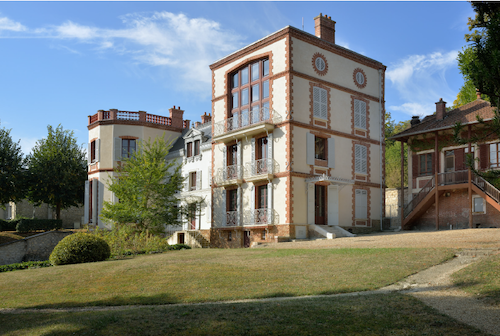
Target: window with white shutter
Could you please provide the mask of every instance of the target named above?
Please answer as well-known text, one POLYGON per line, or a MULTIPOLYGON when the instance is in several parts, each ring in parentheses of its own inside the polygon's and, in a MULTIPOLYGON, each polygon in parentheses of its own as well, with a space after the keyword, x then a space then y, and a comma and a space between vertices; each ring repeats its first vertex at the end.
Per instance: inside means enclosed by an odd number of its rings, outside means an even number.
POLYGON ((328 101, 327 90, 324 89, 319 87, 314 86, 313 89, 313 111, 314 117, 325 119, 329 118, 328 117, 328 101))
POLYGON ((356 99, 354 99, 354 127, 362 129, 366 129, 366 102, 356 99))
POLYGON ((362 189, 356 189, 355 192, 355 218, 358 219, 367 219, 368 216, 367 211, 367 191, 362 189))
POLYGON ((356 144, 355 147, 355 172, 358 173, 367 174, 367 150, 366 146, 356 144))

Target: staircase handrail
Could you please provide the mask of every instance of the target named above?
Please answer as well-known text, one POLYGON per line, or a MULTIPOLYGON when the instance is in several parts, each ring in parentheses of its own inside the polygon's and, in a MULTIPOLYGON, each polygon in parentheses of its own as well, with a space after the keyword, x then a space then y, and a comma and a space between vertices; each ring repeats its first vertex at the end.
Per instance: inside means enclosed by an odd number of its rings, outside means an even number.
POLYGON ((478 188, 484 192, 498 203, 500 203, 500 190, 494 186, 485 179, 474 172, 472 172, 473 177, 471 182, 475 184, 478 188))
POLYGON ((415 197, 410 201, 404 209, 404 218, 407 218, 409 215, 413 210, 429 193, 435 186, 435 176, 432 176, 432 178, 428 180, 428 181, 415 197))

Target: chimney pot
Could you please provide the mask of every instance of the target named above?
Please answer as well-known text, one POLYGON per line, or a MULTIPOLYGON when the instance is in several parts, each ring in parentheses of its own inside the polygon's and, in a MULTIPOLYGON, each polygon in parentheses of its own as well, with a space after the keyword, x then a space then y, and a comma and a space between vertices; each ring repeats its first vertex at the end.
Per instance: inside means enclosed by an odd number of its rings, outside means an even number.
POLYGON ((420 119, 419 116, 412 116, 412 118, 410 122, 412 128, 413 127, 417 125, 420 123, 420 119))
POLYGON ((476 89, 476 93, 477 99, 481 99, 481 94, 479 90, 480 89, 476 89))

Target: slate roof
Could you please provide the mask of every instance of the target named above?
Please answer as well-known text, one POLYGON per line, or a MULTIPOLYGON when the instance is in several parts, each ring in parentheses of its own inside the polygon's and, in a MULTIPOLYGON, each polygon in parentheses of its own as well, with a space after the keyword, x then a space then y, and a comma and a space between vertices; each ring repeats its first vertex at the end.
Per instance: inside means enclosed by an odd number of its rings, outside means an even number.
POLYGON ((447 112, 442 120, 436 120, 436 115, 430 115, 425 117, 420 123, 401 132, 390 138, 394 140, 405 141, 411 136, 438 130, 449 129, 453 128, 456 122, 460 121, 464 125, 477 122, 477 114, 485 120, 493 119, 495 107, 491 107, 490 103, 482 99, 476 99, 476 100, 451 111, 447 112))
POLYGON ((202 132, 203 132, 203 140, 201 144, 202 145, 207 143, 211 143, 212 139, 212 123, 210 122, 206 122, 208 123, 202 124, 198 127, 193 127, 189 129, 184 129, 181 134, 174 143, 171 149, 170 148, 169 156, 178 156, 180 149, 184 149, 185 143, 185 141, 183 137, 193 128, 194 128, 202 132))

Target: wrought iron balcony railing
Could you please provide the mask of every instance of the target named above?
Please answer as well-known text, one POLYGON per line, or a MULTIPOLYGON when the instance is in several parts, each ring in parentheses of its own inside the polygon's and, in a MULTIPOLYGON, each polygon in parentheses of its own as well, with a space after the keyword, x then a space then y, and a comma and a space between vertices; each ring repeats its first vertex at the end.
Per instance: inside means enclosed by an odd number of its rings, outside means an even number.
POLYGON ((279 171, 279 165, 274 159, 270 158, 261 159, 252 161, 245 164, 245 175, 251 177, 260 175, 273 174, 279 171))
POLYGON ((261 208, 259 209, 255 209, 245 210, 243 214, 243 222, 245 226, 252 225, 271 225, 279 223, 278 217, 278 213, 274 209, 270 208, 261 208))
POLYGON ((215 177, 215 181, 218 185, 219 184, 227 182, 234 180, 242 180, 243 176, 243 169, 242 165, 229 165, 231 166, 221 167, 223 168, 218 168, 217 173, 215 177))
POLYGON ((270 111, 267 107, 255 110, 247 110, 243 112, 233 114, 233 117, 214 123, 214 131, 213 135, 214 137, 251 126, 255 124, 261 123, 265 122, 274 124, 282 122, 282 117, 274 110, 270 111))

